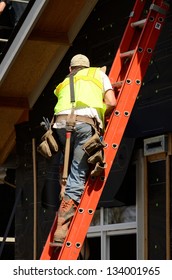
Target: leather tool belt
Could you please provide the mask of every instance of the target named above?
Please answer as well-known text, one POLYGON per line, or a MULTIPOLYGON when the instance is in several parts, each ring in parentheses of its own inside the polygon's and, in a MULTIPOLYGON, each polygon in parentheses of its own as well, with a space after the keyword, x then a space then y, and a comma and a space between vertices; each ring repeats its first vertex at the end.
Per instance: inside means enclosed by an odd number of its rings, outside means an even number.
MULTIPOLYGON (((88 123, 89 124, 93 126, 95 126, 95 122, 94 118, 91 118, 86 116, 76 115, 75 121, 88 123)), ((67 121, 68 120, 68 116, 67 114, 63 114, 61 115, 55 115, 54 118, 55 122, 61 122, 59 121, 65 120, 67 121)))

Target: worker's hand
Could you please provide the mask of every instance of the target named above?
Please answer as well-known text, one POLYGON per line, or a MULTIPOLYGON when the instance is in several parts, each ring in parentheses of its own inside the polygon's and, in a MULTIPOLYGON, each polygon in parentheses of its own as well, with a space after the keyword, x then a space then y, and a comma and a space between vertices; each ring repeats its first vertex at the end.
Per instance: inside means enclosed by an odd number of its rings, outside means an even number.
POLYGON ((0 16, 4 10, 6 6, 6 3, 4 2, 0 2, 0 16))

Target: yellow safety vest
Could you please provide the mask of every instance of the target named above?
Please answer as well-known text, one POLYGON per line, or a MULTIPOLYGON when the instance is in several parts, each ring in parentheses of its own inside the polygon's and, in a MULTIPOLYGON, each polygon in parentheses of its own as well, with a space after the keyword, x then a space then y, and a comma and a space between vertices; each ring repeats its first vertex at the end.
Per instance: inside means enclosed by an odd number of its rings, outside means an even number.
MULTIPOLYGON (((89 68, 85 68, 77 72, 77 73, 74 77, 74 83, 75 101, 74 106, 76 109, 81 108, 87 108, 91 107, 96 109, 98 113, 101 120, 103 121, 104 119, 104 113, 106 109, 106 107, 104 103, 103 102, 104 93, 102 79, 100 72, 100 68, 91 67, 89 68)), ((58 101, 54 109, 54 113, 57 114, 61 112, 62 111, 67 110, 72 108, 72 106, 70 94, 69 77, 67 77, 64 81, 57 86, 54 92, 58 99, 58 101)))

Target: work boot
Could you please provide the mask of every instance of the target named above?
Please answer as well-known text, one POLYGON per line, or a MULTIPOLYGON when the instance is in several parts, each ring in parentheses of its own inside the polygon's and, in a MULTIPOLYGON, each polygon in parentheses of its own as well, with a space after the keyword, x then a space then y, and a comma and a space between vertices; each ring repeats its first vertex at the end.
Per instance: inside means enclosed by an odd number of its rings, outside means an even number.
POLYGON ((67 196, 65 195, 60 205, 57 215, 58 216, 57 221, 57 226, 56 230, 54 234, 54 239, 53 243, 50 243, 50 246, 62 246, 67 235, 72 217, 73 217, 77 207, 77 203, 75 202, 67 196))

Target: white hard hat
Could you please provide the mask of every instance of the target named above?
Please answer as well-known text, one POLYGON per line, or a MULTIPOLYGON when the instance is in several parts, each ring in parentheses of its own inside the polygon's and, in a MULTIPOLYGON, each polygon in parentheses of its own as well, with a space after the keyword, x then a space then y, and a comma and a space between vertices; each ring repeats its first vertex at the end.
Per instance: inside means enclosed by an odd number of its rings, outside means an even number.
POLYGON ((78 54, 74 56, 71 60, 70 65, 71 67, 78 66, 90 67, 90 62, 88 58, 84 55, 80 54, 78 54))

